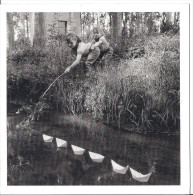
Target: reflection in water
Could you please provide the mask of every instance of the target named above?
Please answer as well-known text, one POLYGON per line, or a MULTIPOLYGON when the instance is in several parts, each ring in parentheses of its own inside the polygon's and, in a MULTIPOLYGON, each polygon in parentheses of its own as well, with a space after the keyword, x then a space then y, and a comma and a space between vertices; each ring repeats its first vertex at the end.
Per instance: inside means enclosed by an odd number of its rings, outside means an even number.
POLYGON ((11 185, 148 185, 176 185, 180 184, 180 159, 179 138, 172 138, 147 136, 131 133, 124 133, 88 119, 75 116, 64 116, 53 112, 52 116, 39 122, 35 122, 33 129, 25 132, 16 130, 16 125, 22 120, 22 116, 12 114, 8 115, 8 184, 11 185), (154 171, 148 183, 141 183, 133 180, 129 169, 125 175, 118 174, 112 171, 111 159, 123 166, 129 165, 134 169, 143 174, 147 174, 153 169, 154 171), (68 144, 66 148, 57 148, 56 141, 54 138, 52 143, 45 143, 41 135, 44 134, 66 140, 68 144), (103 163, 95 163, 89 158, 88 150, 94 152, 101 154, 105 156, 103 163), (81 156, 74 155, 70 143, 86 149, 85 153, 81 156))

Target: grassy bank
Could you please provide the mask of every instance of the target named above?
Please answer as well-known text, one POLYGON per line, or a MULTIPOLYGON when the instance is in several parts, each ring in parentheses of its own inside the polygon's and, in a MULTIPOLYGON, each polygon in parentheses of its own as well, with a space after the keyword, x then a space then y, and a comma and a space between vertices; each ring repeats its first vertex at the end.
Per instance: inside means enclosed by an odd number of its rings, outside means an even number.
MULTIPOLYGON (((85 79, 83 73, 80 73, 82 67, 77 67, 72 74, 58 81, 54 88, 50 90, 48 95, 55 107, 63 111, 74 114, 83 113, 87 112, 97 120, 120 128, 131 129, 142 132, 164 132, 179 133, 180 127, 180 56, 179 35, 172 36, 164 35, 146 38, 140 46, 144 46, 145 50, 145 54, 143 57, 134 59, 128 58, 126 52, 124 60, 114 61, 109 62, 108 66, 102 70, 98 68, 92 72, 89 78, 85 79)), ((8 95, 13 96, 20 94, 21 87, 26 91, 22 93, 32 97, 38 97, 54 79, 56 75, 60 74, 73 59, 69 56, 69 51, 63 51, 61 45, 57 50, 53 50, 52 57, 49 57, 51 50, 47 50, 38 62, 29 63, 29 59, 35 59, 34 56, 28 56, 26 61, 18 60, 17 64, 13 64, 13 55, 11 55, 8 64, 8 95), (33 88, 31 91, 31 86, 37 86, 33 88)), ((39 60, 41 55, 37 55, 39 60)))
POLYGON ((145 55, 141 58, 121 60, 118 65, 112 61, 107 68, 102 70, 94 71, 91 77, 82 84, 77 80, 74 81, 72 90, 65 92, 62 101, 64 105, 68 105, 68 108, 71 113, 75 113, 85 111, 90 112, 95 119, 115 126, 119 128, 123 128, 134 129, 134 131, 147 132, 153 132, 157 133, 164 132, 179 133, 180 127, 180 65, 179 36, 177 35, 172 37, 162 35, 164 36, 152 37, 146 40, 144 44, 145 50, 145 55))

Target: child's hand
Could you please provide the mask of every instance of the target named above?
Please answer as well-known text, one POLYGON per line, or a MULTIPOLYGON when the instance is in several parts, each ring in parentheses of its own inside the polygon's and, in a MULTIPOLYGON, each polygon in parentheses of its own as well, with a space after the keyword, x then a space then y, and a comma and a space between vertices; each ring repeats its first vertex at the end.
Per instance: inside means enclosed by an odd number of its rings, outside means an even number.
POLYGON ((71 67, 67 67, 65 71, 65 73, 69 73, 71 71, 71 67))
POLYGON ((91 47, 91 50, 94 50, 96 48, 93 44, 91 47))

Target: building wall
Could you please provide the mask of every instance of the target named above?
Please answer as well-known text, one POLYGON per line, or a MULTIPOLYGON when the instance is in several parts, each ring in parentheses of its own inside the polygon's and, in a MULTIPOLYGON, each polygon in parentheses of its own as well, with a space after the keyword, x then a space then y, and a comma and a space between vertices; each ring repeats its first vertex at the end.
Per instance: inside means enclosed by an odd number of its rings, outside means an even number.
POLYGON ((55 30, 59 32, 61 34, 65 35, 66 32, 67 34, 67 29, 64 28, 68 28, 69 22, 69 13, 66 12, 62 13, 57 13, 51 12, 53 13, 49 12, 51 13, 44 13, 45 15, 45 25, 46 37, 48 37, 49 33, 50 26, 48 25, 53 25, 55 22, 55 28, 56 28, 55 30), (66 25, 59 25, 62 23, 66 23, 66 25))
POLYGON ((45 13, 45 25, 47 34, 48 36, 49 32, 48 30, 50 27, 49 25, 54 23, 55 21, 56 23, 56 30, 60 33, 64 35, 67 33, 71 32, 75 33, 79 36, 81 36, 81 21, 80 12, 64 12, 56 13, 52 12, 54 13, 45 13))
MULTIPOLYGON (((47 39, 50 33, 52 33, 48 30, 52 28, 49 26, 55 24, 54 27, 56 31, 63 35, 64 35, 70 32, 76 33, 77 35, 81 37, 81 17, 80 12, 45 12, 43 13, 44 17, 44 22, 45 24, 43 25, 45 29, 44 32, 44 39, 47 39)), ((37 23, 35 15, 39 15, 41 13, 31 13, 30 18, 30 40, 33 45, 34 36, 36 36, 36 33, 33 33, 37 30, 34 28, 38 28, 36 24, 37 23)))
POLYGON ((80 12, 72 12, 71 15, 71 22, 69 32, 73 32, 79 36, 81 37, 81 16, 80 12))

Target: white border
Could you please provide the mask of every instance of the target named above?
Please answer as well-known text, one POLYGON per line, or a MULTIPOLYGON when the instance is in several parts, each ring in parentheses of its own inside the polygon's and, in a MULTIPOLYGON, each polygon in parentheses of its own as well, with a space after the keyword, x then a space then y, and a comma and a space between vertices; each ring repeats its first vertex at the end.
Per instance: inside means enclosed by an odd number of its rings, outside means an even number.
MULTIPOLYGON (((48 3, 37 6, 33 1, 30 5, 23 5, 24 1, 20 1, 19 5, 12 1, 13 3, 1 5, 1 46, 0 85, 1 94, 0 98, 0 127, 1 151, 0 155, 1 167, 1 179, 0 177, 1 185, 1 194, 75 194, 104 194, 108 193, 115 194, 137 194, 141 193, 152 194, 160 193, 165 194, 189 194, 190 179, 189 172, 189 122, 189 68, 189 6, 186 1, 182 2, 178 1, 178 3, 174 2, 157 4, 150 1, 138 3, 131 3, 124 1, 113 1, 110 4, 109 1, 97 2, 90 1, 79 3, 73 3, 76 1, 61 2, 57 5, 48 3), (141 12, 147 11, 152 12, 159 11, 180 12, 180 20, 181 36, 180 40, 181 50, 181 64, 180 68, 181 90, 181 185, 177 186, 80 186, 25 186, 7 186, 7 145, 6 122, 6 74, 7 76, 6 67, 6 16, 6 12, 41 12, 81 12, 87 11, 94 12, 100 12, 111 11, 121 12, 125 11, 130 12, 134 11, 141 12), (59 5, 63 3, 63 6, 59 5)), ((38 5, 37 1, 35 1, 38 5)))

